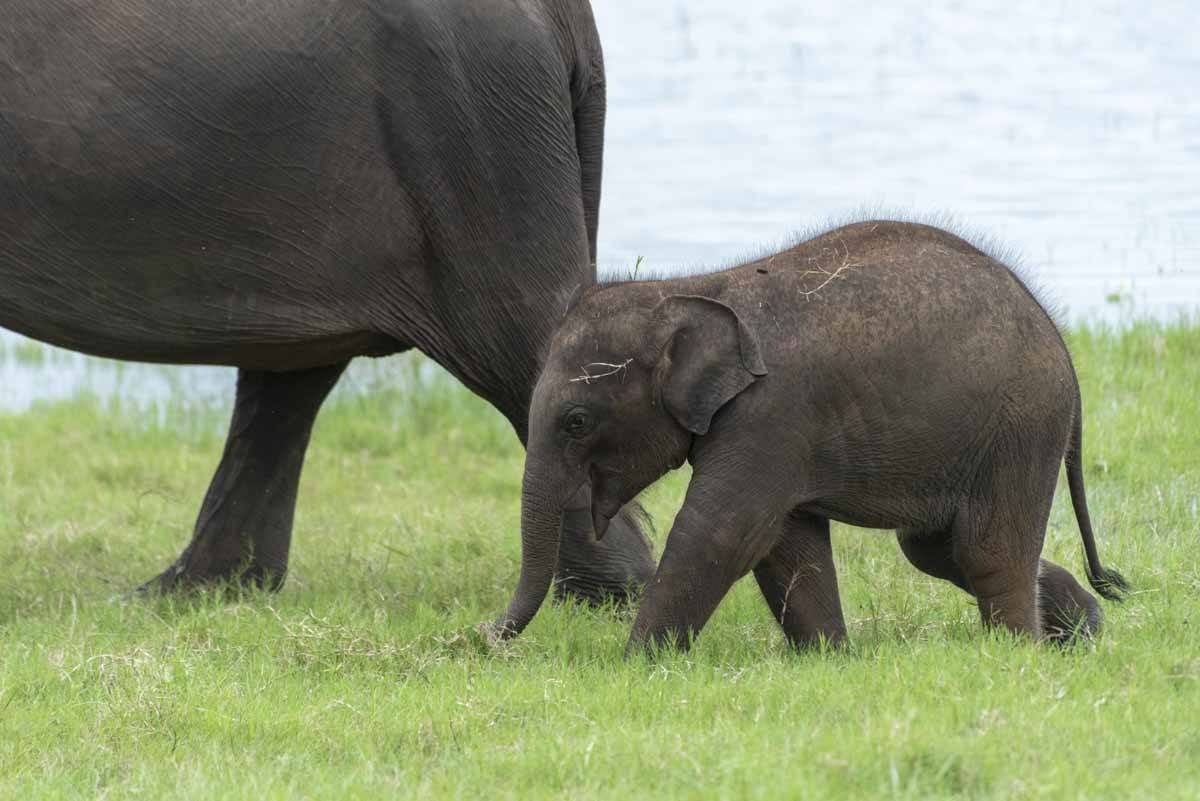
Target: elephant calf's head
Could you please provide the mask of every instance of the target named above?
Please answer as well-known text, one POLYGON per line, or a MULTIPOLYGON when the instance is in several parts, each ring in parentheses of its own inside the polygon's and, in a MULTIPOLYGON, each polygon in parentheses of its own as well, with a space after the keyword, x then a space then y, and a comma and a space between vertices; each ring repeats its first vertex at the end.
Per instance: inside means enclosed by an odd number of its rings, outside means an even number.
POLYGON ((687 295, 665 295, 658 284, 643 283, 593 288, 570 310, 552 342, 549 354, 533 395, 522 499, 522 532, 523 554, 521 584, 501 628, 511 634, 520 631, 536 611, 550 584, 558 546, 558 529, 564 503, 586 482, 591 486, 593 523, 599 537, 617 511, 651 483, 686 460, 694 436, 707 434, 716 412, 766 372, 755 337, 729 307, 712 299, 687 295))

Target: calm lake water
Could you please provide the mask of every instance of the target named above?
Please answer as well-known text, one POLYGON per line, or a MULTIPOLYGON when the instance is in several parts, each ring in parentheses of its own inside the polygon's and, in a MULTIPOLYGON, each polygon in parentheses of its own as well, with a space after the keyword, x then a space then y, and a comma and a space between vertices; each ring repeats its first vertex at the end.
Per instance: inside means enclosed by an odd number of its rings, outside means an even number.
MULTIPOLYGON (((657 270, 723 264, 787 239, 795 232, 858 212, 923 216, 950 213, 964 228, 993 237, 1022 253, 1024 263, 1072 319, 1119 319, 1132 314, 1165 318, 1200 309, 1200 61, 1194 4, 1187 2, 889 2, 766 0, 594 0, 609 75, 609 111, 600 246, 602 270, 626 274, 639 256, 657 270)), ((55 352, 35 353, 18 336, 0 333, 0 408, 11 410, 85 390, 153 403, 185 392, 199 402, 226 403, 234 381, 231 369, 127 366, 55 352)), ((373 375, 359 368, 344 391, 352 391, 373 375)))

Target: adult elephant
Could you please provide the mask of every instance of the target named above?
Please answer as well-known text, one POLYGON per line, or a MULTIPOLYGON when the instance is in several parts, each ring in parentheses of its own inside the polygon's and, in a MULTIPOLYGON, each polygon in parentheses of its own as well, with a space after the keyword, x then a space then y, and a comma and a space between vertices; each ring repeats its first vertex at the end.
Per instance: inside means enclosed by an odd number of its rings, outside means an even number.
MULTIPOLYGON (((45 342, 99 356, 156 362, 230 365, 239 368, 236 403, 225 451, 200 511, 191 542, 175 563, 147 586, 168 590, 224 578, 277 587, 285 576, 299 475, 315 415, 351 358, 420 349, 497 408, 526 440, 528 406, 542 351, 572 290, 593 280, 605 108, 604 72, 597 32, 586 0, 261 0, 129 0, 100 4, 74 0, 0 0, 0 241, 0 325, 45 342)), ((587 497, 579 497, 567 513, 559 571, 564 587, 589 598, 621 593, 653 571, 648 544, 630 515, 600 543, 592 537, 587 497)))

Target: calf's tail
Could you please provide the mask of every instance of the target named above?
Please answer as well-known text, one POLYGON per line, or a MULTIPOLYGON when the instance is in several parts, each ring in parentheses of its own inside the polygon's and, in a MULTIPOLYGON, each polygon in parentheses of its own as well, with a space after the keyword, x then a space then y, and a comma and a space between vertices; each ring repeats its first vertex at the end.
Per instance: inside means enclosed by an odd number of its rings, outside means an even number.
POLYGON ((1101 562, 1096 546, 1087 505, 1082 469, 1082 416, 1081 401, 1077 398, 1070 443, 1065 458, 1070 496, 1086 554, 1086 575, 1090 584, 1101 596, 1112 601, 1123 601, 1129 585, 1125 578, 1116 570, 1105 568, 1101 562))

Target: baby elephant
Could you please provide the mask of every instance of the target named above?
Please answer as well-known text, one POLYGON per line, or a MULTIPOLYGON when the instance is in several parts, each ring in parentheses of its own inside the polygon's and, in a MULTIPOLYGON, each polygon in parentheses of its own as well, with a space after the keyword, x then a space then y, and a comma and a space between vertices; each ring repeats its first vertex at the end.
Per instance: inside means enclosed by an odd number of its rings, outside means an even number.
POLYGON ((518 589, 495 631, 512 637, 536 614, 554 575, 564 503, 590 481, 595 532, 649 484, 688 459, 695 469, 656 573, 645 591, 628 646, 689 645, 735 581, 752 569, 763 595, 792 644, 844 640, 845 631, 829 537, 829 521, 897 531, 902 551, 918 569, 957 585, 975 597, 984 621, 1038 638, 1063 639, 1099 631, 1099 604, 1064 567, 1039 559, 1060 465, 1065 459, 1070 493, 1086 553, 1088 582, 1105 598, 1119 600, 1126 581, 1101 565, 1090 525, 1082 477, 1080 393, 1068 350, 1047 312, 1008 267, 962 239, 930 226, 873 220, 839 228, 760 260, 708 275, 592 286, 571 307, 554 338, 532 400, 521 514, 523 555, 518 589))

